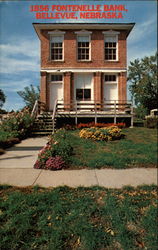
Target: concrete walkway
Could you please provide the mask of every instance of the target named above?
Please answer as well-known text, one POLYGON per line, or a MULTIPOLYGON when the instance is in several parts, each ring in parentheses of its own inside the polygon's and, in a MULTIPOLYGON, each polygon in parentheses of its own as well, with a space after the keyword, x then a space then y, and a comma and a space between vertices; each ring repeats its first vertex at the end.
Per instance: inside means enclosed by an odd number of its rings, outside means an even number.
POLYGON ((64 185, 71 186, 69 187, 85 186, 85 187, 97 185, 102 186, 109 188, 120 188, 126 185, 136 186, 145 184, 148 185, 153 184, 157 184, 157 169, 152 168, 146 169, 140 168, 116 170, 114 169, 89 170, 85 169, 81 170, 69 170, 53 171, 45 170, 33 169, 33 165, 36 161, 39 150, 44 146, 47 141, 47 137, 40 138, 31 138, 24 140, 19 144, 7 150, 5 154, 0 156, 0 184, 6 184, 16 186, 30 186, 39 185, 45 187, 54 187, 64 185))

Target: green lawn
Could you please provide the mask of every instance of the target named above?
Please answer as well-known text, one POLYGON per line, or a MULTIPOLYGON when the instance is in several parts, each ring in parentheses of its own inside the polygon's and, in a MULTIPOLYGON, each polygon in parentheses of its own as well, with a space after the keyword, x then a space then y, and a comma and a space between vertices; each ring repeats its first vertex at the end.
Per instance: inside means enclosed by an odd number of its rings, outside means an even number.
POLYGON ((88 167, 89 168, 119 168, 142 167, 156 167, 157 163, 157 129, 137 128, 122 129, 126 136, 125 139, 114 141, 105 142, 105 141, 100 142, 91 140, 92 139, 87 139, 79 138, 79 130, 71 131, 67 131, 70 142, 74 149, 73 155, 70 158, 71 163, 70 166, 71 169, 76 169, 88 167))
POLYGON ((112 189, 107 189, 99 187, 87 188, 81 188, 74 189, 66 187, 60 187, 53 189, 44 189, 39 187, 22 189, 13 187, 1 186, 1 204, 0 202, 1 233, 0 250, 9 249, 13 250, 26 249, 32 250, 33 249, 44 250, 48 249, 53 250, 113 250, 122 249, 126 250, 133 249, 146 249, 157 250, 157 240, 156 236, 157 228, 156 220, 157 212, 156 201, 157 191, 155 186, 143 186, 136 189, 129 187, 120 190, 112 189))

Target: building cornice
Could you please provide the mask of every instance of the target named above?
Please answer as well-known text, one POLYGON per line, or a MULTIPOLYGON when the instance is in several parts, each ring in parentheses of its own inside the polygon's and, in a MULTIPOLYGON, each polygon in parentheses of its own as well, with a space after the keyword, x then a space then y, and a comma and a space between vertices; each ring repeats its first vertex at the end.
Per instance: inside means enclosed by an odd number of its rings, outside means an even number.
POLYGON ((94 23, 33 23, 33 26, 38 36, 40 37, 40 34, 41 30, 46 30, 50 31, 57 30, 74 30, 79 31, 83 29, 84 30, 104 30, 102 31, 108 30, 112 30, 119 31, 123 30, 127 31, 127 37, 133 28, 135 24, 136 23, 102 23, 98 24, 94 23))

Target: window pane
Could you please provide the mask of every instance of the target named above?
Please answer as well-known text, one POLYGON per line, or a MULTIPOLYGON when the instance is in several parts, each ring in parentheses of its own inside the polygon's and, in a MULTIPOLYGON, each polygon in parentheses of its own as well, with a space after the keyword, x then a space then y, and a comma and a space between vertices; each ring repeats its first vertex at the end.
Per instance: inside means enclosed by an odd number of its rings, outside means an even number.
POLYGON ((83 40, 83 36, 78 43, 78 60, 89 60, 89 42, 83 40))
POLYGON ((91 97, 91 89, 84 89, 84 98, 85 100, 89 99, 90 101, 91 97))
POLYGON ((83 89, 76 89, 76 100, 83 100, 83 89))
POLYGON ((62 60, 63 59, 62 54, 62 50, 63 52, 62 47, 62 43, 60 42, 56 43, 58 42, 52 42, 51 45, 51 59, 54 60, 62 60))
POLYGON ((116 82, 116 75, 105 75, 105 82, 116 82))
POLYGON ((53 74, 55 75, 51 75, 51 81, 57 82, 58 81, 62 81, 62 75, 57 75, 53 74))

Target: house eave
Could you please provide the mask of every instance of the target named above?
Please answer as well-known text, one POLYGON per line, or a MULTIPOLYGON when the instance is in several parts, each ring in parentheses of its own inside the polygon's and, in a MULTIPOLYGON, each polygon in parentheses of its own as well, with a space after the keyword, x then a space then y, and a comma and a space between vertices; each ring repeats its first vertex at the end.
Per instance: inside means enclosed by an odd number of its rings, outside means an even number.
POLYGON ((88 30, 114 30, 118 31, 123 30, 127 31, 127 37, 135 25, 135 23, 102 23, 98 24, 94 23, 33 23, 33 26, 39 38, 41 30, 52 30, 56 29, 61 30, 61 29, 68 30, 83 30, 81 29, 88 30))

